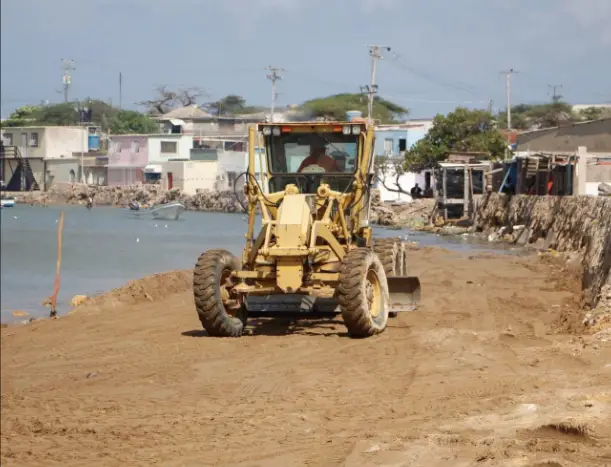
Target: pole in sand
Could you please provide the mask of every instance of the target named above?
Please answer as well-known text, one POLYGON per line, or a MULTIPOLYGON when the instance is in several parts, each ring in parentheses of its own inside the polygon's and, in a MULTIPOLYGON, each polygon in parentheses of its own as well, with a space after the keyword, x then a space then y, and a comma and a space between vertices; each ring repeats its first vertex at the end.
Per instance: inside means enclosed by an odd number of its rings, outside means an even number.
POLYGON ((57 256, 56 271, 54 287, 54 291, 51 302, 51 306, 50 317, 53 318, 57 316, 56 306, 57 298, 60 286, 60 275, 62 252, 62 240, 64 220, 64 214, 63 210, 60 214, 57 236, 57 256))

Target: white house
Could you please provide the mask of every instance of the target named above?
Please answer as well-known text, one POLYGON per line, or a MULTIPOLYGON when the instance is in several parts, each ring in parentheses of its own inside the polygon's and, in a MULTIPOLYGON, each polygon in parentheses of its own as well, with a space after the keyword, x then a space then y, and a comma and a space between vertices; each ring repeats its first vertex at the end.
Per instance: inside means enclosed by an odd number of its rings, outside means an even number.
POLYGON ((87 127, 53 126, 34 126, 30 127, 10 127, 3 129, 2 140, 5 150, 5 156, 2 162, 2 177, 8 188, 17 191, 28 189, 32 183, 42 189, 48 188, 54 182, 73 182, 78 180, 79 174, 79 158, 74 156, 75 153, 87 154, 89 150, 89 131, 87 127), (31 170, 25 169, 29 172, 22 177, 19 160, 26 160, 31 170))

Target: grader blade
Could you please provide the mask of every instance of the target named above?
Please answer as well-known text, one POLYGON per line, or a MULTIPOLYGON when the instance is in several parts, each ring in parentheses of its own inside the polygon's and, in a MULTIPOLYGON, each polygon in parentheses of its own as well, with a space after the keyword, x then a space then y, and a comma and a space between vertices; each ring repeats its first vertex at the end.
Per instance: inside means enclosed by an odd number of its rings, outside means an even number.
POLYGON ((420 301, 421 288, 419 279, 418 277, 404 276, 387 276, 387 280, 390 299, 390 313, 414 311, 420 301))

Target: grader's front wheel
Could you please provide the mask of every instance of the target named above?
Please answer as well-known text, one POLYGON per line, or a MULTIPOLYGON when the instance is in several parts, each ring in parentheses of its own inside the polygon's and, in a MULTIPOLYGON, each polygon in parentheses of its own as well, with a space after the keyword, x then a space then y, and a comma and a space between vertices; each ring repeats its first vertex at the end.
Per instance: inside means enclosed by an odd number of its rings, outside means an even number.
POLYGON ((370 249, 358 248, 348 252, 342 261, 337 292, 337 296, 343 319, 349 333, 353 337, 368 337, 382 332, 386 327, 389 315, 388 290, 384 268, 378 256, 370 249))
POLYGON ((231 274, 232 271, 241 269, 240 261, 231 253, 222 249, 218 249, 204 252, 199 258, 193 272, 193 288, 195 307, 203 327, 210 336, 221 337, 241 337, 246 323, 246 308, 238 304, 230 295, 230 290, 233 285, 231 274))

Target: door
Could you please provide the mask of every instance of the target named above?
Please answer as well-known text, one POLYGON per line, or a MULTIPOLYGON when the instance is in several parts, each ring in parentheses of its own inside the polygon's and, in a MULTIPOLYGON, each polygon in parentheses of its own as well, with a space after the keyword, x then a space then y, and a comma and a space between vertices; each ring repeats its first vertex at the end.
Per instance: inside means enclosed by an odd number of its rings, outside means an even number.
POLYGON ((171 190, 173 187, 173 174, 172 172, 168 172, 167 175, 168 186, 168 190, 171 190))

